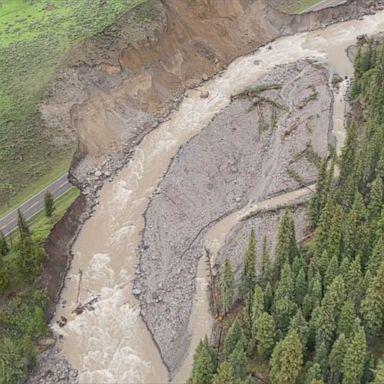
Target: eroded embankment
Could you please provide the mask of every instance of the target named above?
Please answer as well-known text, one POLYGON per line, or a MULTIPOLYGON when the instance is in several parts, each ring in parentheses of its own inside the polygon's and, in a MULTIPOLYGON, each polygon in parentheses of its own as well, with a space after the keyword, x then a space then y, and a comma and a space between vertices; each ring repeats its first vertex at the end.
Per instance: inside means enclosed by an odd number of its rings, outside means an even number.
POLYGON ((189 340, 188 323, 195 286, 194 278, 199 258, 204 254, 204 237, 209 228, 217 221, 251 201, 262 201, 274 195, 313 183, 316 178, 316 168, 313 162, 326 155, 330 129, 332 96, 328 86, 329 73, 320 65, 305 60, 294 64, 277 67, 254 83, 249 84, 250 89, 245 96, 236 97, 205 129, 186 144, 178 153, 160 184, 145 214, 146 224, 140 256, 140 268, 143 272, 136 278, 136 285, 141 291, 140 298, 143 316, 161 350, 163 357, 172 374, 186 355, 189 340))
POLYGON ((69 68, 61 72, 55 85, 49 92, 50 96, 41 108, 43 118, 52 130, 74 128, 80 142, 76 159, 84 158, 81 162, 76 161, 73 173, 82 184, 86 185, 95 181, 88 173, 105 161, 108 171, 121 167, 124 162, 121 158, 121 152, 126 153, 147 133, 161 122, 171 109, 176 106, 185 89, 198 84, 204 75, 209 76, 221 70, 236 57, 247 53, 283 35, 316 29, 337 21, 354 18, 372 11, 373 7, 380 7, 384 1, 376 1, 373 6, 370 1, 350 0, 347 5, 299 16, 291 16, 277 11, 264 0, 257 1, 247 0, 211 0, 203 2, 172 0, 150 2, 152 6, 147 16, 141 9, 123 16, 118 23, 95 38, 87 41, 72 52, 68 60, 69 68))
MULTIPOLYGON (((59 315, 64 314, 69 320, 67 326, 60 331, 64 336, 63 348, 70 360, 80 371, 80 378, 85 382, 98 379, 110 382, 127 380, 141 382, 150 380, 163 382, 166 375, 156 351, 139 317, 139 312, 131 292, 136 260, 135 253, 141 236, 140 232, 144 226, 142 215, 148 204, 148 200, 178 148, 207 125, 214 115, 228 105, 231 95, 253 83, 277 63, 285 63, 309 56, 326 57, 330 54, 329 48, 342 52, 361 30, 363 21, 341 24, 334 29, 321 31, 316 34, 304 35, 281 39, 272 44, 272 50, 264 48, 254 55, 235 61, 223 75, 205 84, 201 90, 210 92, 207 99, 200 99, 200 90, 190 91, 180 106, 170 117, 170 121, 160 125, 158 129, 148 134, 139 145, 132 159, 111 184, 106 184, 100 192, 99 204, 93 216, 85 225, 74 247, 75 256, 62 298, 65 302, 58 309, 59 315), (71 312, 79 302, 84 302, 96 296, 98 300, 90 309, 77 316, 71 312), (318 46, 310 45, 315 39, 318 46)), ((247 105, 256 104, 254 110, 249 111, 260 118, 257 100, 236 100, 232 103, 244 114, 246 120, 247 105)), ((298 91, 288 86, 281 96, 278 89, 270 90, 279 103, 285 104, 284 94, 293 95, 298 91)), ((230 195, 235 199, 235 209, 245 203, 250 192, 235 189, 241 196, 230 195)), ((318 101, 310 87, 306 89, 308 99, 300 109, 318 101)), ((180 349, 179 342, 175 340, 174 346, 165 345, 168 360, 172 360, 171 353, 173 348, 180 349)), ((192 280, 197 255, 192 254, 188 274, 192 280)), ((290 160, 293 154, 282 151, 282 157, 275 157, 281 162, 290 160)), ((168 363, 173 372, 183 356, 178 355, 176 361, 168 363)), ((376 28, 379 22, 373 18, 371 23, 366 24, 368 30, 376 28)), ((271 183, 271 190, 265 186, 268 193, 280 188, 278 183, 271 183)), ((291 177, 285 180, 302 184, 291 171, 291 177)), ((162 298, 150 295, 149 300, 165 303, 162 298)), ((265 120, 273 121, 271 110, 265 113, 265 120)), ((287 136, 286 141, 298 130, 296 126, 287 136)), ((182 281, 190 290, 194 282, 182 281)), ((179 335, 188 343, 188 336, 179 335)), ((228 138, 233 134, 228 126, 228 138)), ((249 182, 240 182, 246 188, 249 182)), ((147 272, 140 268, 137 273, 147 272)), ((265 100, 261 104, 272 104, 265 100)), ((303 65, 313 65, 305 61, 303 65)), ((279 109, 276 117, 281 117, 279 109)), ((320 114, 316 119, 324 119, 320 114)), ((310 127, 306 131, 312 135, 310 127)), ((216 135, 220 133, 216 126, 216 135)), ((302 123, 299 129, 304 130, 302 123)), ((241 176, 248 178, 246 173, 241 176)))

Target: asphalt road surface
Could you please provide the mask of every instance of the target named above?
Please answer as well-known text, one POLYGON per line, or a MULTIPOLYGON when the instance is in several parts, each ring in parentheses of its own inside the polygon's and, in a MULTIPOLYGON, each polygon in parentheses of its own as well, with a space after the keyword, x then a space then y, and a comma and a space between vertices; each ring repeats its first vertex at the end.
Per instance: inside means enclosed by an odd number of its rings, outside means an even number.
POLYGON ((300 13, 304 13, 312 11, 316 11, 329 7, 333 7, 346 3, 347 0, 323 0, 316 4, 311 7, 308 8, 302 12, 300 13))
MULTIPOLYGON (((28 220, 40 212, 44 209, 44 197, 47 191, 50 191, 55 199, 60 197, 73 188, 72 184, 68 183, 67 174, 65 174, 47 187, 31 198, 20 206, 20 209, 25 218, 28 220)), ((0 219, 0 229, 6 236, 13 232, 17 227, 17 210, 14 210, 4 217, 0 219)))

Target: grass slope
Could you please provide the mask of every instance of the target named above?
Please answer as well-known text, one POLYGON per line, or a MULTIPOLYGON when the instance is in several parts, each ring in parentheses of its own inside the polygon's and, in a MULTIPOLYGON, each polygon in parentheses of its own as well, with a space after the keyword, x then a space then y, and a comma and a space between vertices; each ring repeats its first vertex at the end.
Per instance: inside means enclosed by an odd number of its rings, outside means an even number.
POLYGON ((73 150, 73 143, 55 145, 52 132, 45 131, 39 117, 38 106, 43 97, 46 86, 53 77, 66 54, 72 46, 82 40, 94 35, 113 23, 120 14, 149 0, 0 0, 0 211, 20 202, 23 198, 33 194, 38 186, 47 184, 57 176, 57 172, 68 166, 73 150), (47 175, 51 175, 50 180, 43 180, 47 175))
POLYGON ((274 0, 270 2, 272 3, 271 4, 281 11, 286 13, 293 14, 299 14, 309 9, 315 5, 319 3, 323 0, 274 0))

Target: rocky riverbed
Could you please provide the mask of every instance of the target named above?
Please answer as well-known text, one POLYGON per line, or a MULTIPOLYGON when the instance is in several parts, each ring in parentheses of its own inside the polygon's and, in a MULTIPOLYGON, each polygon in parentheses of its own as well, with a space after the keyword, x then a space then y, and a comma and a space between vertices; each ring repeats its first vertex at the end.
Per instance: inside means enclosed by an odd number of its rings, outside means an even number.
POLYGON ((140 253, 140 273, 136 279, 135 288, 140 299, 143 317, 160 349, 166 363, 172 373, 179 366, 188 346, 188 334, 186 330, 192 305, 190 298, 194 293, 194 281, 198 260, 204 253, 204 234, 217 221, 251 201, 261 201, 283 192, 294 190, 314 182, 317 175, 316 161, 326 155, 331 131, 332 105, 332 94, 328 86, 329 73, 326 67, 310 60, 303 60, 292 64, 278 66, 261 78, 238 95, 233 95, 231 104, 220 112, 206 128, 181 148, 156 191, 145 214, 146 223, 140 253))

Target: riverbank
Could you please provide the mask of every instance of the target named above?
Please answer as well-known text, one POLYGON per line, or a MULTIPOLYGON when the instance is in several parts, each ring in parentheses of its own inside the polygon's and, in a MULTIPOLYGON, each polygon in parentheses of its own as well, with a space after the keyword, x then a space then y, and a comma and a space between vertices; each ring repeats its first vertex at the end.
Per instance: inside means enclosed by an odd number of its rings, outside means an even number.
MULTIPOLYGON (((220 77, 202 87, 202 91, 209 92, 207 99, 200 99, 200 91, 191 91, 175 113, 179 118, 172 122, 162 124, 142 141, 129 164, 111 183, 107 183, 100 192, 99 206, 94 215, 85 225, 75 246, 76 257, 67 281, 67 287, 63 294, 64 300, 69 296, 64 312, 59 307, 59 313, 70 312, 79 300, 76 297, 79 285, 78 269, 82 268, 83 276, 80 291, 80 301, 84 302, 94 294, 99 297, 93 311, 87 311, 77 317, 70 315, 68 327, 61 332, 64 336, 64 350, 72 361, 79 366, 84 380, 96 375, 105 374, 107 379, 114 377, 143 377, 154 352, 150 344, 142 345, 144 356, 138 357, 137 351, 125 348, 135 342, 134 333, 142 335, 145 330, 140 324, 135 306, 136 301, 131 297, 131 278, 135 271, 135 250, 140 238, 141 216, 147 206, 147 201, 158 182, 158 178, 167 170, 168 164, 180 145, 208 124, 214 114, 220 111, 229 103, 232 92, 228 89, 225 93, 215 91, 215 87, 220 81, 220 77), (96 333, 103 339, 112 341, 107 349, 111 355, 105 359, 105 366, 97 370, 96 359, 100 361, 102 346, 95 344, 93 337, 96 333), (190 119, 191 131, 185 132, 180 137, 180 130, 184 127, 185 116, 193 117, 195 113, 198 120, 190 119), (128 372, 120 372, 117 363, 123 357, 132 369, 128 372), (71 349, 70 345, 75 346, 79 338, 85 341, 84 349, 71 349), (161 156, 164 150, 167 156, 159 161, 156 156, 161 156), (128 335, 122 344, 121 334, 128 335), (198 118, 201 113, 205 114, 203 121, 198 118), (170 128, 176 128, 173 138, 170 128), (112 312, 118 323, 109 316, 112 312), (98 233, 98 238, 94 239, 94 233, 98 233), (160 135, 166 131, 165 137, 160 135)), ((292 46, 283 46, 284 40, 281 45, 273 43, 271 49, 263 48, 262 66, 271 69, 277 58, 273 56, 278 52, 278 60, 287 59, 287 51, 293 51, 292 46)), ((260 71, 254 60, 248 64, 252 70, 248 78, 243 78, 244 68, 239 72, 233 72, 232 76, 240 77, 239 91, 251 83, 254 75, 260 71)), ((320 58, 324 57, 324 53, 305 48, 300 45, 297 52, 311 56, 316 53, 320 58)), ((111 179, 103 169, 103 176, 92 175, 102 187, 100 178, 111 179)), ((225 72, 222 77, 223 84, 228 77, 225 72)), ((301 44, 301 40, 292 39, 295 44, 301 44)), ((149 300, 158 300, 153 297, 149 300)))

